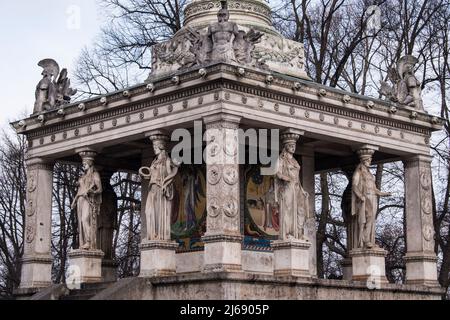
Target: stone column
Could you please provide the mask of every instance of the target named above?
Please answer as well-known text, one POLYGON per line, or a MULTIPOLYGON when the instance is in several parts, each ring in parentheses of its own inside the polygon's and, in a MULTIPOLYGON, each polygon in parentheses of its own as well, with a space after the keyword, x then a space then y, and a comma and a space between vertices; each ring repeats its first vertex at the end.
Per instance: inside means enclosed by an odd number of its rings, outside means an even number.
POLYGON ((240 231, 240 216, 239 151, 239 130, 240 117, 224 114, 219 114, 205 118, 207 147, 205 151, 207 166, 207 231, 203 239, 205 244, 204 261, 204 272, 229 272, 242 270, 241 253, 243 236, 240 231))
POLYGON ((305 235, 307 239, 311 245, 309 249, 309 265, 311 276, 317 277, 317 265, 316 238, 317 230, 315 216, 315 156, 313 148, 307 148, 303 147, 300 151, 301 157, 301 179, 304 190, 309 194, 309 204, 310 214, 311 218, 306 222, 305 229, 305 235))
POLYGON ((115 172, 105 169, 101 169, 101 176, 103 189, 102 198, 102 204, 100 208, 100 214, 98 218, 98 225, 97 242, 101 251, 105 254, 102 263, 102 282, 113 282, 117 281, 117 264, 114 260, 115 254, 113 251, 114 231, 118 231, 119 228, 118 223, 118 209, 117 196, 111 184, 111 178, 115 172))
MULTIPOLYGON (((157 236, 161 237, 159 240, 151 239, 149 235, 150 225, 147 219, 146 204, 151 200, 147 198, 150 191, 149 186, 150 181, 147 179, 143 179, 143 185, 146 185, 141 192, 146 193, 142 196, 145 200, 143 203, 142 211, 144 219, 141 223, 146 225, 143 230, 142 235, 142 241, 140 247, 141 252, 140 271, 140 277, 157 277, 172 276, 176 274, 176 250, 179 245, 170 239, 170 234, 166 237, 160 234, 157 236)), ((152 141, 154 149, 165 149, 164 151, 168 153, 167 144, 170 139, 169 135, 164 131, 159 130, 148 133, 147 136, 152 141)), ((152 160, 147 159, 148 167, 141 168, 140 172, 142 175, 144 169, 149 170, 152 163, 152 160)), ((155 209, 155 212, 161 214, 168 214, 160 207, 155 209)), ((158 177, 149 176, 146 178, 158 179, 158 177)), ((161 180, 167 177, 159 177, 161 180)), ((157 200, 162 201, 162 198, 157 200)))
POLYGON ((27 194, 26 213, 24 231, 24 255, 22 261, 22 268, 20 289, 29 289, 44 288, 52 285, 51 274, 52 263, 51 250, 51 226, 52 204, 53 163, 42 159, 38 159, 34 158, 27 161, 27 194))
MULTIPOLYGON (((388 252, 372 243, 373 247, 366 247, 365 243, 363 247, 358 247, 352 246, 352 250, 350 252, 350 256, 352 260, 352 279, 355 281, 365 281, 370 288, 377 288, 383 283, 387 283, 385 268, 385 258, 388 252)), ((361 161, 361 165, 365 160, 371 162, 373 154, 378 150, 378 147, 367 145, 365 145, 357 151, 361 161)), ((352 216, 352 230, 355 228, 359 228, 358 216, 352 216)), ((369 196, 373 195, 373 190, 369 193, 363 194, 363 196, 369 196)), ((357 207, 352 210, 358 211, 357 207)), ((352 182, 354 185, 354 176, 352 182)), ((364 214, 368 214, 367 210, 364 214)), ((372 214, 376 214, 376 212, 372 212, 372 214)), ((376 220, 375 218, 374 224, 376 224, 376 220)), ((353 187, 351 192, 354 192, 353 187)))
POLYGON ((439 286, 437 272, 437 258, 434 249, 435 244, 434 237, 435 233, 433 225, 432 179, 431 170, 431 164, 432 158, 428 156, 415 156, 404 161, 405 173, 405 186, 406 208, 405 207, 407 253, 405 257, 406 265, 406 283, 431 286, 439 286))
MULTIPOLYGON (((101 250, 97 249, 99 245, 97 242, 97 245, 89 249, 81 249, 81 248, 73 250, 69 253, 69 260, 71 275, 70 279, 71 281, 70 285, 76 285, 86 283, 97 283, 102 282, 102 261, 104 254, 101 250)), ((95 157, 98 155, 97 151, 89 148, 84 148, 76 151, 80 156, 83 163, 86 161, 90 161, 94 164, 95 157)), ((97 227, 98 216, 96 216, 91 218, 91 228, 95 228, 95 235, 98 232, 97 227)), ((76 208, 78 215, 80 208, 76 208)), ((80 230, 80 221, 78 224, 80 230)))

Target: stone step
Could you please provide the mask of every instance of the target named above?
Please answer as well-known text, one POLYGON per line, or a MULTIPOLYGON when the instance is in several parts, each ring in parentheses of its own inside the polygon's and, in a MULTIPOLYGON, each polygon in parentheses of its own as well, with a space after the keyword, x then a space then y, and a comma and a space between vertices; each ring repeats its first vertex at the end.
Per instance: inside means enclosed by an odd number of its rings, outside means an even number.
POLYGON ((88 300, 90 299, 110 286, 113 283, 95 283, 91 284, 82 284, 80 289, 70 290, 69 294, 62 297, 61 298, 60 300, 88 300))

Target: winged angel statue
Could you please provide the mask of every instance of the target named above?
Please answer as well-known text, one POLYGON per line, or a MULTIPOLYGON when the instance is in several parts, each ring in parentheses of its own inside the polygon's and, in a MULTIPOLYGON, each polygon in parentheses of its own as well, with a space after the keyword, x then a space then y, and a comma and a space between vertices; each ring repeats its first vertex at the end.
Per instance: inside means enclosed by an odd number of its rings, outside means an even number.
POLYGON ((389 100, 406 106, 414 107, 420 110, 423 110, 423 101, 421 95, 421 84, 414 74, 414 66, 418 63, 418 59, 412 56, 404 56, 397 62, 397 68, 390 68, 388 72, 388 77, 392 84, 392 86, 385 82, 381 82, 380 94, 384 96, 389 100))
POLYGON ((43 68, 42 76, 44 76, 37 86, 35 95, 36 99, 33 113, 39 113, 69 103, 72 96, 76 94, 77 90, 72 89, 71 86, 70 80, 67 76, 67 69, 60 70, 58 63, 52 59, 43 59, 37 65, 43 68))

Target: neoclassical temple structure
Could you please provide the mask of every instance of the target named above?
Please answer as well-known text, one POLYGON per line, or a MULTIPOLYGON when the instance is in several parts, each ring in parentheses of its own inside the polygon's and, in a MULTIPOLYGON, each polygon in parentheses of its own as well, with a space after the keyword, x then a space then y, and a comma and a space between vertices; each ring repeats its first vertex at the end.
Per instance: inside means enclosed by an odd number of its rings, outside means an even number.
MULTIPOLYGON (((153 48, 152 72, 145 83, 89 100, 69 103, 73 93, 66 72, 60 74, 58 63, 48 58, 39 64, 44 68, 43 79, 37 87, 35 111, 29 118, 12 124, 17 132, 26 136, 29 146, 27 162, 27 204, 22 279, 18 294, 50 294, 54 288, 51 278, 52 172, 55 162, 82 164, 85 172, 80 178, 78 194, 72 206, 78 215, 80 246, 70 252, 70 264, 82 286, 104 283, 94 299, 439 299, 443 293, 437 281, 437 259, 434 249, 430 144, 431 133, 441 129, 442 120, 424 113, 418 87, 411 72, 416 60, 409 56, 399 61, 397 81, 391 86, 384 83, 382 90, 387 99, 381 100, 353 94, 314 83, 306 74, 303 44, 285 39, 272 28, 270 7, 263 0, 193 0, 185 9, 185 26, 172 39, 153 48), (319 280, 316 273, 315 173, 344 169, 351 181, 351 206, 347 206, 349 255, 343 280, 319 280), (406 284, 388 284, 385 274, 385 251, 375 244, 375 228, 378 197, 389 196, 389 190, 377 190, 369 165, 403 160, 405 170, 406 224, 406 284), (142 232, 140 277, 117 281, 111 251, 111 237, 117 223, 109 219, 117 209, 117 199, 109 183, 112 174, 119 171, 133 172, 142 176, 142 232), (248 139, 241 141, 239 131, 269 129, 279 146, 271 150, 278 155, 275 168, 271 174, 262 174, 267 164, 238 161, 255 145, 248 139), (185 128, 194 136, 200 134, 200 143, 192 145, 193 154, 204 151, 206 161, 182 162, 174 154, 173 132, 185 128)), ((271 149, 272 143, 261 145, 257 149, 271 149)))

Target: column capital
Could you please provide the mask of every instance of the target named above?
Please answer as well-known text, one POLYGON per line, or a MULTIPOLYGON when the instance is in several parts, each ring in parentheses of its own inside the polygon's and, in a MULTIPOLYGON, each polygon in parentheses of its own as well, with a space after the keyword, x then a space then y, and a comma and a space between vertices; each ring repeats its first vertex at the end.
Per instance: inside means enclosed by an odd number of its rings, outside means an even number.
POLYGON ((293 143, 297 143, 301 136, 303 136, 305 132, 304 131, 291 128, 290 128, 283 130, 281 133, 281 140, 283 145, 291 142, 293 143))
POLYGON ((357 152, 362 150, 373 151, 374 154, 377 151, 379 151, 379 146, 367 144, 360 144, 362 145, 355 146, 352 148, 354 152, 357 152))
POLYGON ((84 147, 82 148, 76 149, 75 152, 76 153, 83 159, 88 158, 93 158, 98 155, 101 151, 99 148, 89 147, 84 147))
POLYGON ((428 155, 413 155, 415 156, 405 157, 404 157, 402 161, 403 161, 404 165, 408 167, 411 166, 418 165, 419 163, 430 164, 432 163, 433 157, 428 155))
POLYGON ((165 130, 153 130, 145 133, 145 137, 150 139, 151 141, 162 140, 170 139, 170 134, 165 130))
POLYGON ((226 113, 219 113, 217 114, 216 114, 204 117, 203 118, 204 123, 208 126, 215 125, 220 123, 224 124, 229 124, 234 130, 234 128, 238 128, 240 123, 242 119, 242 117, 226 113))
POLYGON ((52 171, 54 166, 55 162, 54 160, 45 159, 41 158, 31 158, 26 160, 26 165, 28 169, 28 170, 39 169, 50 171, 52 171))

